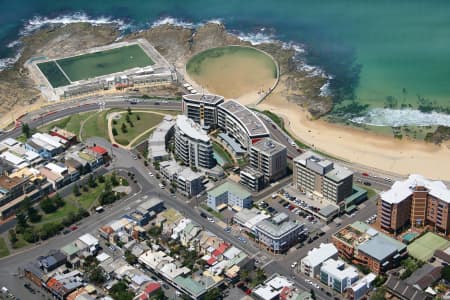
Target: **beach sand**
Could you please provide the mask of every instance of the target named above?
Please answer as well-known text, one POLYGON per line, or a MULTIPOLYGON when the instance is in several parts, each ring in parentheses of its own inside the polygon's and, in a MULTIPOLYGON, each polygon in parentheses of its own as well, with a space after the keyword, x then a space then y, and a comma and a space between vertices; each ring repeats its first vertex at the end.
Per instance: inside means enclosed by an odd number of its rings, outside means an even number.
POLYGON ((258 92, 267 92, 273 85, 276 80, 273 73, 273 67, 267 63, 268 57, 254 57, 250 55, 237 52, 238 53, 229 53, 222 56, 213 58, 206 58, 202 65, 201 74, 189 74, 190 78, 210 92, 223 96, 228 99, 241 97, 243 99, 242 95, 258 95, 258 92))
POLYGON ((450 165, 450 142, 440 146, 414 140, 398 140, 385 136, 352 128, 342 125, 333 124, 320 120, 311 120, 306 111, 297 105, 286 100, 285 94, 279 91, 285 91, 280 82, 280 86, 259 105, 257 109, 269 110, 285 119, 286 127, 293 135, 306 144, 331 155, 350 162, 378 169, 403 175, 418 173, 430 178, 446 180, 450 180, 450 173, 448 169, 450 165))

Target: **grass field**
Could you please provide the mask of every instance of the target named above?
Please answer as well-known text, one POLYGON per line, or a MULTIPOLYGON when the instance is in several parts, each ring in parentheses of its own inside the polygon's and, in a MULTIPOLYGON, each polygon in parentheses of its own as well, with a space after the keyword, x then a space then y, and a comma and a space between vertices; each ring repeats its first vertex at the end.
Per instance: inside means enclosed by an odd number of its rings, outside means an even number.
POLYGON ((446 240, 446 239, 435 234, 430 232, 417 239, 407 247, 410 255, 415 258, 421 261, 426 261, 433 256, 435 250, 441 249, 441 250, 446 248, 450 246, 450 242, 446 240))
POLYGON ((6 242, 3 237, 0 237, 0 258, 3 257, 10 255, 8 254, 10 253, 8 248, 6 242))
POLYGON ((71 81, 77 81, 87 79, 118 72, 137 67, 143 67, 155 64, 139 45, 131 45, 98 52, 81 55, 62 59, 56 61, 58 65, 62 68, 71 81))
MULTIPOLYGON (((126 120, 127 112, 121 114, 121 118, 117 121, 117 125, 112 125, 117 129, 118 134, 115 138, 117 142, 124 146, 128 145, 131 141, 142 133, 151 128, 157 125, 162 121, 163 117, 162 115, 157 114, 140 112, 132 113, 129 117, 134 126, 132 128, 126 120), (127 128, 127 132, 123 133, 121 129, 122 124, 126 124, 127 128), (137 120, 137 116, 138 114, 141 120, 137 120)), ((148 133, 144 135, 148 137, 148 133)))
POLYGON ((46 124, 45 125, 38 128, 39 131, 44 132, 49 132, 52 128, 56 126, 63 129, 67 130, 79 136, 81 123, 89 117, 96 113, 97 112, 87 112, 85 113, 75 114, 65 118, 46 124))
POLYGON ((103 111, 99 113, 96 112, 95 114, 85 121, 81 135, 83 139, 84 140, 90 137, 101 137, 107 139, 105 140, 109 140, 107 124, 107 120, 106 118, 107 114, 112 112, 116 110, 106 110, 108 111, 103 111))
POLYGON ((48 61, 50 62, 46 62, 37 64, 37 65, 41 71, 46 77, 48 81, 49 81, 53 88, 69 85, 70 83, 58 67, 56 63, 53 61, 48 61))

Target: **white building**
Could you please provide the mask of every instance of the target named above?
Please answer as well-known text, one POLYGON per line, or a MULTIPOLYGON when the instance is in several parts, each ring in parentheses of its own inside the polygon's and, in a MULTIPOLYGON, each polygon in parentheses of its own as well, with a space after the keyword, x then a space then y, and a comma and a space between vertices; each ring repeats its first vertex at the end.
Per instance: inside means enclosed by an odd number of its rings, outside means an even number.
POLYGON ((173 129, 175 124, 175 121, 173 117, 169 115, 166 115, 163 120, 153 132, 149 137, 148 142, 148 158, 153 161, 169 160, 170 156, 169 152, 166 150, 166 146, 170 138, 173 133, 173 129))
POLYGON ((95 254, 98 249, 99 245, 99 240, 92 235, 88 233, 86 233, 78 238, 75 242, 75 246, 83 252, 87 252, 91 254, 95 254))
POLYGON ((332 258, 337 259, 338 257, 338 251, 336 247, 331 243, 325 244, 321 242, 319 248, 315 248, 309 251, 308 250, 308 255, 304 257, 301 261, 300 268, 302 273, 313 278, 319 275, 320 271, 320 268, 325 261, 332 258))
POLYGON ((177 118, 175 128, 175 152, 176 156, 189 166, 201 167, 211 169, 215 164, 215 160, 213 156, 213 148, 209 137, 205 131, 197 124, 192 120, 183 115, 179 115, 177 118))
POLYGON ((270 135, 269 131, 260 118, 255 115, 251 110, 234 100, 229 100, 219 105, 218 116, 218 123, 219 127, 241 144, 243 148, 248 150, 252 144, 262 138, 271 136, 270 135))
POLYGON ((253 291, 253 293, 258 299, 267 300, 279 299, 282 292, 284 288, 294 287, 294 283, 285 277, 277 274, 275 274, 263 283, 265 284, 258 285, 253 291))
POLYGON ((352 266, 346 266, 344 262, 340 260, 330 259, 323 263, 320 269, 320 278, 321 282, 332 288, 340 293, 342 293, 354 283, 358 280, 359 276, 356 268, 352 266))
POLYGON ((207 94, 189 94, 182 97, 182 110, 184 115, 191 119, 198 124, 200 124, 203 128, 210 129, 217 127, 218 121, 218 105, 224 102, 224 98, 222 96, 207 94))
POLYGON ((262 172, 264 174, 266 182, 271 182, 276 180, 282 177, 286 174, 287 162, 287 150, 285 146, 269 138, 265 138, 253 144, 250 149, 250 163, 251 167, 262 172))
POLYGON ((207 205, 215 210, 220 210, 228 205, 231 208, 235 207, 235 210, 239 210, 241 208, 251 208, 253 202, 252 195, 247 191, 237 184, 231 181, 227 181, 221 185, 207 192, 207 205))

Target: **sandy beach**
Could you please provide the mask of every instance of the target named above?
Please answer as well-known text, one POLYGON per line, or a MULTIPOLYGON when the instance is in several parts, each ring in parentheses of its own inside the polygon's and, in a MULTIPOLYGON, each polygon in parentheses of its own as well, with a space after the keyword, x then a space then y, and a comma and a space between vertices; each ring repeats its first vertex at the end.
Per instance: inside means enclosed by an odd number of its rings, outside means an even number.
POLYGON ((446 180, 450 180, 450 173, 447 168, 450 164, 450 142, 439 146, 419 141, 407 140, 399 140, 335 124, 331 124, 321 120, 311 120, 306 111, 297 105, 286 101, 282 94, 276 91, 257 107, 262 110, 269 110, 284 118, 288 130, 300 140, 324 152, 347 161, 403 175, 418 173, 430 178, 446 180))

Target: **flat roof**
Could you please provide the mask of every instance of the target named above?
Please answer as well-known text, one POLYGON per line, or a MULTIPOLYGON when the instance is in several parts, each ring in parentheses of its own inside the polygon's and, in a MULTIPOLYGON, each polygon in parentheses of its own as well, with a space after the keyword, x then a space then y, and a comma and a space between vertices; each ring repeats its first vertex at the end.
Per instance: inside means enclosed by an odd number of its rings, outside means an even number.
POLYGON ((95 245, 98 244, 98 239, 96 238, 92 235, 88 233, 87 233, 77 238, 85 244, 89 246, 95 245))
POLYGON ((271 221, 267 220, 263 220, 256 225, 256 228, 260 231, 262 231, 267 234, 275 238, 276 238, 280 237, 294 229, 301 226, 300 225, 300 224, 290 220, 284 222, 280 224, 276 224, 271 221))
POLYGON ((201 103, 216 104, 223 102, 224 98, 224 97, 218 95, 210 94, 200 94, 194 93, 192 94, 188 94, 183 96, 183 99, 189 101, 201 103))
POLYGON ((346 168, 336 164, 316 153, 311 151, 307 151, 294 158, 294 163, 298 163, 306 167, 306 160, 312 160, 319 165, 324 168, 329 167, 331 164, 333 167, 331 170, 324 174, 324 176, 336 182, 338 182, 354 174, 352 171, 346 168))
POLYGON ((254 148, 262 152, 267 153, 271 155, 275 154, 286 149, 286 147, 285 146, 270 138, 264 138, 257 142, 252 145, 252 148, 254 148))
POLYGON ((225 193, 229 192, 242 199, 246 198, 251 197, 251 194, 246 190, 239 185, 235 183, 230 181, 226 181, 226 182, 215 188, 207 192, 209 196, 210 195, 214 197, 217 197, 225 193))
POLYGON ((208 136, 206 131, 205 131, 196 123, 195 122, 184 115, 177 115, 176 125, 184 134, 188 136, 192 139, 199 140, 205 142, 209 142, 210 140, 209 136, 208 136))
POLYGON ((415 188, 420 186, 424 187, 428 190, 429 194, 447 203, 450 203, 450 191, 445 184, 441 181, 433 181, 427 179, 421 175, 415 174, 411 174, 406 180, 402 181, 396 181, 388 191, 382 192, 380 194, 381 199, 386 202, 392 204, 396 204, 401 202, 409 197, 413 194, 415 188))
POLYGON ((338 251, 336 247, 331 243, 321 243, 318 248, 314 248, 309 251, 308 252, 307 256, 306 256, 301 260, 307 262, 310 266, 314 267, 319 265, 325 261, 338 254, 338 251))
POLYGON ((236 154, 242 154, 248 152, 242 148, 242 146, 227 134, 225 133, 219 133, 218 136, 228 144, 233 150, 236 154))
POLYGON ((332 259, 328 259, 328 260, 324 262, 321 268, 321 271, 323 271, 329 274, 340 281, 344 280, 347 278, 358 278, 358 272, 356 268, 352 266, 345 266, 345 264, 343 261, 339 260, 332 259))
POLYGON ((234 100, 229 100, 219 105, 219 107, 240 122, 246 130, 250 138, 255 137, 261 136, 266 135, 264 136, 269 136, 270 134, 267 128, 260 118, 256 116, 256 114, 246 107, 242 105, 238 102, 234 100))

